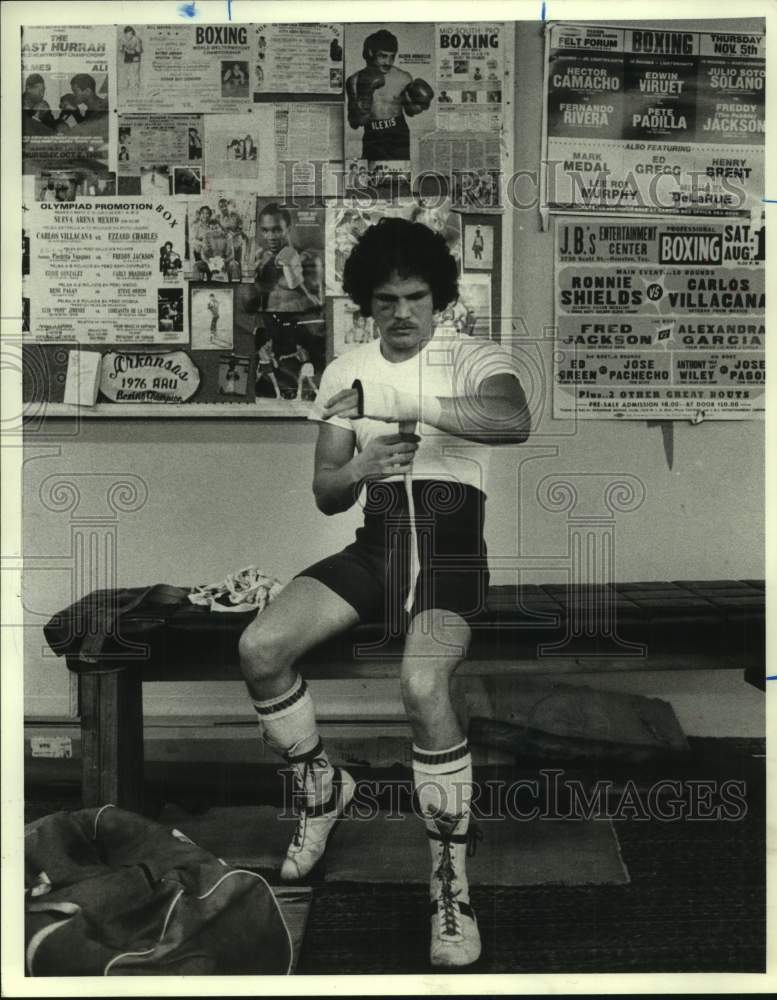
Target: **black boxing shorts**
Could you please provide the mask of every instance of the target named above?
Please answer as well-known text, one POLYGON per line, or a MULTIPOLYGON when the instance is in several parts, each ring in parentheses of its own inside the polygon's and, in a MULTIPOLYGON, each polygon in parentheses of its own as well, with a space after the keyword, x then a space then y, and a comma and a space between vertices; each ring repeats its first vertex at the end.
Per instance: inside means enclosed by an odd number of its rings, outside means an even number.
MULTIPOLYGON (((454 481, 418 480, 412 483, 420 566, 420 572, 415 587, 411 616, 432 608, 454 612, 466 620, 477 618, 485 609, 489 583, 486 545, 483 536, 486 497, 480 490, 454 481)), ((385 623, 392 634, 402 633, 410 620, 403 607, 408 594, 411 570, 411 538, 407 498, 404 482, 376 480, 368 484, 364 501, 364 525, 357 530, 355 541, 341 551, 318 562, 297 575, 318 580, 351 605, 364 623, 385 623)))
POLYGON ((410 159, 410 134, 408 126, 403 114, 396 117, 367 121, 364 126, 363 143, 363 158, 371 161, 382 160, 401 160, 405 161, 410 159))

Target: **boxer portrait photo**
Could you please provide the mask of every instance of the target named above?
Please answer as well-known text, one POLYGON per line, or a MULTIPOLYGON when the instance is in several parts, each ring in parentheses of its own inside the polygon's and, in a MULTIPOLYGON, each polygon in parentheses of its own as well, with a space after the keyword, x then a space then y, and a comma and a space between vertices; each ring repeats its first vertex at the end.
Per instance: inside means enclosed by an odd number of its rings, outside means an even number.
MULTIPOLYGON (((431 43, 419 45, 416 39, 417 31, 407 31, 400 50, 400 26, 393 26, 396 32, 383 28, 362 36, 361 55, 364 65, 346 77, 346 115, 350 134, 345 138, 350 153, 370 163, 382 161, 411 161, 411 131, 409 121, 421 116, 428 120, 424 123, 429 129, 434 127, 434 89, 429 81, 432 77, 431 57, 429 53, 427 78, 420 74, 416 75, 401 67, 404 55, 413 56, 412 65, 416 67, 415 48, 431 53, 431 43), (354 140, 354 133, 361 133, 361 150, 354 140), (410 54, 405 51, 407 44, 414 49, 410 54)), ((352 40, 349 49, 355 66, 356 56, 352 40)))

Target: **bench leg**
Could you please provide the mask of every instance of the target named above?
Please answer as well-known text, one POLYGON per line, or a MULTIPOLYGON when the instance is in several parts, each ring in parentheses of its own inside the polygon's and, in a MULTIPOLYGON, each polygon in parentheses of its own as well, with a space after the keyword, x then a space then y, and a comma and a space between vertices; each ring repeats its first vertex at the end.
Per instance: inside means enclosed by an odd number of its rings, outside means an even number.
POLYGON ((119 807, 141 812, 143 803, 143 724, 142 685, 139 671, 131 669, 105 674, 79 673, 79 696, 81 721, 82 785, 83 806, 87 808, 111 803, 119 807))

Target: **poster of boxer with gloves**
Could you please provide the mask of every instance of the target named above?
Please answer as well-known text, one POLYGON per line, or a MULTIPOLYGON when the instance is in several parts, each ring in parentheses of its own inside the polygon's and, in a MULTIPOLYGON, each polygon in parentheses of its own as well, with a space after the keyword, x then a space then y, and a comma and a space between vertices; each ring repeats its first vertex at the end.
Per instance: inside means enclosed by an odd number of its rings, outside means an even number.
POLYGON ((433 50, 434 43, 433 24, 391 24, 390 28, 378 28, 374 25, 347 25, 345 35, 346 101, 345 156, 347 161, 365 160, 372 185, 380 186, 382 182, 397 175, 409 177, 416 172, 418 137, 435 127, 435 102, 433 50))

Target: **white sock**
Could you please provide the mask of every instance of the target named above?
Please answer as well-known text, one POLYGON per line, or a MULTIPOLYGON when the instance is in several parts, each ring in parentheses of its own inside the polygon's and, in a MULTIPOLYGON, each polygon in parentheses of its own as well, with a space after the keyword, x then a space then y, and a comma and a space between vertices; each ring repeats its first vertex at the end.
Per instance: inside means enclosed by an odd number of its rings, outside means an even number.
POLYGON ((469 903, 469 890, 466 872, 466 861, 472 787, 472 760, 467 741, 458 744, 446 750, 428 751, 413 745, 413 767, 416 801, 424 819, 428 837, 432 863, 430 883, 430 895, 433 900, 452 887, 451 876, 455 879, 456 898, 462 903, 469 903))
POLYGON ((323 747, 317 726, 313 701, 305 681, 299 674, 292 687, 279 696, 269 700, 253 702, 264 742, 289 762, 295 770, 300 788, 304 792, 308 805, 317 805, 327 801, 331 797, 333 768, 323 747))
POLYGON ((426 750, 413 744, 413 774, 417 802, 428 829, 438 829, 441 821, 446 827, 453 826, 452 832, 463 834, 467 832, 472 794, 472 759, 466 739, 459 744, 444 750, 426 750))

